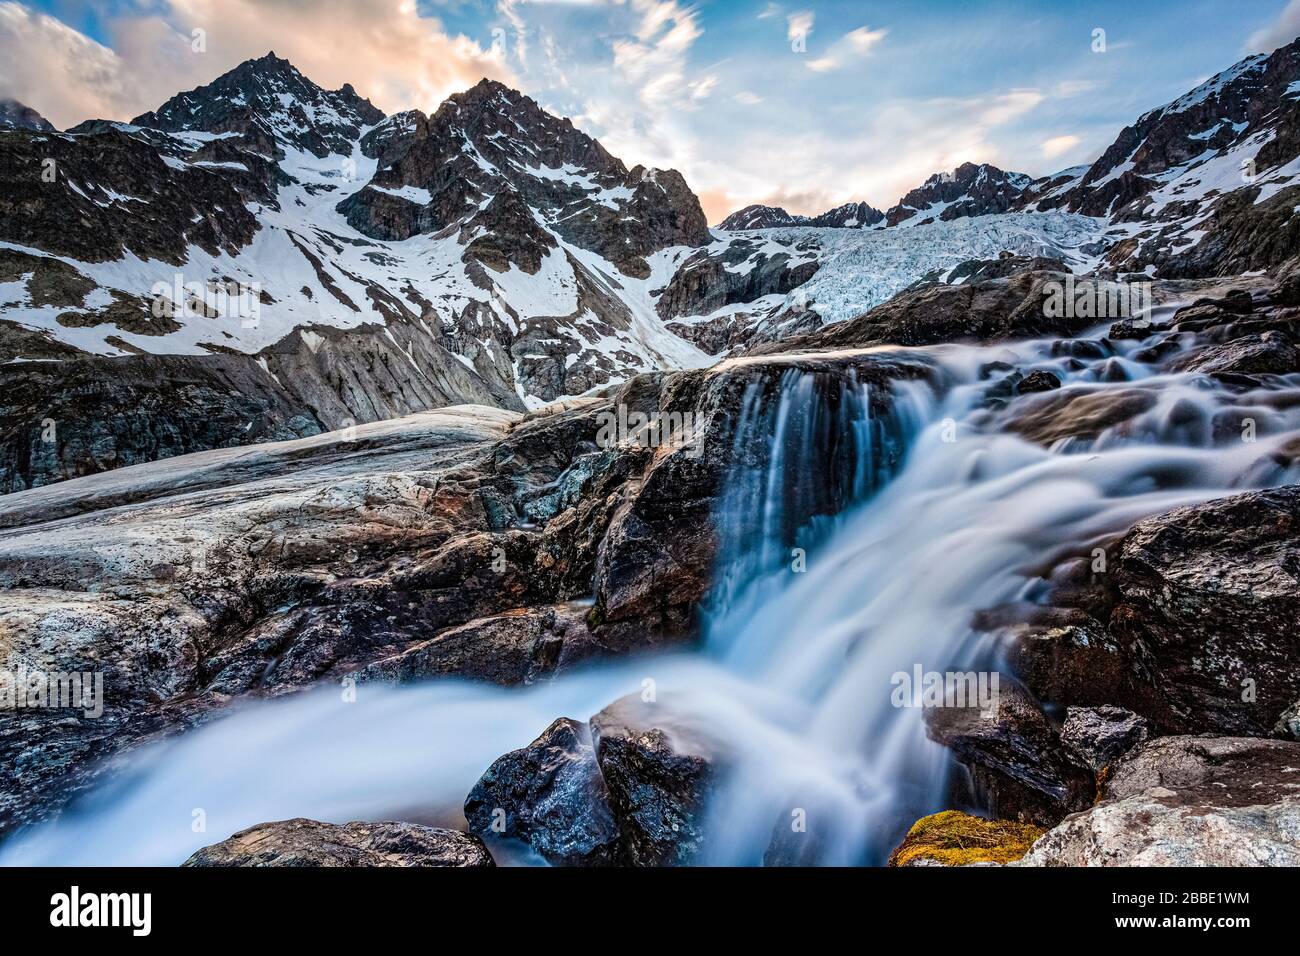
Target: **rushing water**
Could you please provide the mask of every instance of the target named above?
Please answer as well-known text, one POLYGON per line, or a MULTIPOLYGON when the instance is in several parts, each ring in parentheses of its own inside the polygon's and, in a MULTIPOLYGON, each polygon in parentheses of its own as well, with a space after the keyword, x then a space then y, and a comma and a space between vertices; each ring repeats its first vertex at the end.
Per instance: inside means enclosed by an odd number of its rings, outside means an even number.
POLYGON ((1135 358, 1139 345, 1076 359, 1059 343, 1045 341, 984 348, 944 346, 910 352, 934 364, 930 381, 898 382, 883 404, 853 378, 830 380, 790 368, 773 397, 756 386, 746 394, 735 441, 769 449, 758 464, 735 469, 719 510, 722 560, 705 613, 705 644, 696 650, 603 663, 533 687, 505 689, 447 680, 411 687, 363 686, 352 704, 330 689, 239 707, 230 717, 135 755, 127 772, 63 817, 0 848, 0 864, 176 864, 195 849, 254 823, 298 816, 337 821, 420 816, 457 807, 492 759, 531 740, 558 715, 585 718, 653 678, 661 705, 719 738, 731 754, 729 773, 709 809, 706 863, 756 864, 795 811, 806 814, 810 840, 800 860, 831 864, 879 863, 911 820, 945 805, 950 762, 944 749, 926 739, 921 709, 895 706, 890 678, 897 672, 966 670, 990 666, 996 649, 971 624, 977 612, 1011 601, 1043 598, 1042 569, 1111 540, 1141 517, 1238 491, 1292 482, 1299 476, 1276 461, 1272 452, 1300 429, 1300 377, 1277 380, 1259 391, 1231 391, 1201 375, 1159 375, 1135 358), (1013 396, 1004 378, 1010 369, 1051 368, 1070 390, 1143 392, 1150 408, 1092 441, 1062 440, 1049 449, 1023 440, 1005 428, 1034 398, 1013 396), (206 816, 206 832, 191 828, 197 809, 206 816), (1254 422, 1255 441, 1242 440, 1245 420, 1254 422))

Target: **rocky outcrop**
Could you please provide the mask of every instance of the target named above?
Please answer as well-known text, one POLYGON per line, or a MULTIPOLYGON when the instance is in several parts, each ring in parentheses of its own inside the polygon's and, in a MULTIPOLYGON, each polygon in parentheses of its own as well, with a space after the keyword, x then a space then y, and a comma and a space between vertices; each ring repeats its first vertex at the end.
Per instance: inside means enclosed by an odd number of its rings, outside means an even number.
POLYGON ((1070 816, 1041 838, 1019 865, 1032 866, 1300 866, 1300 780, 1295 780, 1300 762, 1300 744, 1247 738, 1190 736, 1150 739, 1117 766, 1095 808, 1070 816))
POLYGON ((859 317, 832 325, 820 331, 754 347, 753 355, 797 351, 818 351, 889 344, 915 346, 949 342, 974 342, 987 343, 1016 338, 1075 335, 1095 322, 1087 317, 1051 317, 1043 304, 1062 277, 1056 273, 1018 273, 1006 279, 994 279, 960 285, 930 285, 905 292, 859 317))
POLYGON ((236 833, 226 840, 199 850, 181 865, 191 867, 490 867, 495 865, 485 846, 476 836, 456 831, 398 822, 331 824, 300 818, 279 822, 261 824, 236 833))
POLYGON ((1138 523, 1116 546, 1111 580, 1116 596, 1108 627, 1130 666, 1151 685, 1154 711, 1147 715, 1169 731, 1267 735, 1294 698, 1300 677, 1300 642, 1294 624, 1300 609, 1300 489, 1290 487, 1240 495, 1170 512, 1138 523))
POLYGON ((129 252, 143 259, 157 259, 179 266, 193 244, 214 255, 234 254, 251 240, 258 226, 235 182, 202 166, 183 163, 169 164, 147 138, 113 124, 102 131, 52 137, 28 131, 0 132, 0 176, 7 184, 0 201, 0 239, 90 263, 117 260, 129 252), (147 204, 149 216, 142 219, 137 210, 147 204))
POLYGON ((141 355, 118 359, 84 357, 64 362, 35 362, 0 365, 0 479, 0 494, 121 467, 211 449, 262 441, 276 441, 308 436, 325 430, 313 410, 281 389, 269 373, 244 356, 163 356, 141 355))
MULTIPOLYGON (((805 245, 790 246, 787 251, 771 252, 770 244, 743 239, 731 242, 719 252, 704 250, 687 257, 658 296, 655 309, 663 319, 707 315, 730 304, 750 302, 768 295, 784 295, 806 282, 818 271, 818 263, 809 256, 805 245)), ((743 341, 744 328, 734 328, 734 323, 724 322, 723 328, 732 327, 724 340, 708 350, 716 354, 743 341)), ((682 334, 680 325, 669 326, 682 334)))
POLYGON ((523 410, 519 399, 487 368, 482 376, 468 370, 451 350, 457 343, 432 334, 417 322, 403 319, 386 328, 370 326, 346 331, 322 326, 300 330, 253 356, 233 351, 205 356, 141 354, 121 357, 73 355, 62 361, 0 364, 0 384, 7 399, 0 399, 0 491, 13 491, 129 465, 224 447, 290 439, 411 414, 432 407, 471 403, 523 410))
POLYGON ((591 656, 607 651, 591 634, 586 623, 587 605, 563 604, 558 606, 518 608, 449 628, 431 639, 410 644, 397 654, 371 663, 357 673, 358 680, 392 683, 418 682, 447 674, 505 685, 525 685, 544 679, 591 656))
POLYGON ((706 801, 719 771, 717 746, 699 728, 672 718, 672 714, 634 697, 620 699, 592 718, 590 725, 602 777, 605 782, 627 863, 636 866, 682 865, 697 859, 704 846, 703 816, 706 801))
POLYGON ((982 864, 1004 864, 1020 860, 1045 830, 1034 825, 1004 820, 987 820, 957 811, 950 810, 924 817, 912 826, 903 841, 890 855, 887 865, 896 867, 919 866, 960 866, 982 864))
POLYGON ((552 865, 609 865, 621 862, 620 835, 587 724, 566 718, 557 719, 532 744, 496 759, 471 791, 465 803, 465 815, 471 829, 485 837, 515 838, 527 843, 552 865))
POLYGON ((995 817, 1050 826, 1066 814, 1088 805, 1093 795, 1092 774, 1081 772, 1067 754, 1058 729, 1028 693, 1014 685, 1002 687, 994 705, 987 713, 976 707, 943 707, 926 709, 927 732, 932 739, 949 747, 969 771, 976 804, 986 806, 995 817))

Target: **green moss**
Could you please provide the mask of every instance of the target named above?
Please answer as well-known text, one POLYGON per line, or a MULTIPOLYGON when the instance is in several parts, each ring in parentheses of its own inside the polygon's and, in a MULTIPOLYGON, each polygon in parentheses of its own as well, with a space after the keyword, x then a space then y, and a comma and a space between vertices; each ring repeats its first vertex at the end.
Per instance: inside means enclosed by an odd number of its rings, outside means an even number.
POLYGON ((914 824, 901 844, 890 856, 889 866, 906 866, 924 858, 950 867, 982 862, 1007 863, 1021 859, 1045 830, 1036 826, 1010 821, 991 821, 957 811, 944 811, 923 818, 914 824))

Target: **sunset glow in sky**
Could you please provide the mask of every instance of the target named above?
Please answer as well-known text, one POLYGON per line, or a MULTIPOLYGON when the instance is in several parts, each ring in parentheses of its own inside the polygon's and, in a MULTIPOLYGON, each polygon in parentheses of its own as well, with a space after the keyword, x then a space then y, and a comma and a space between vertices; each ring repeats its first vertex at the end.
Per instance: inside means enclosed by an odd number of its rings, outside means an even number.
POLYGON ((653 0, 39 0, 0 3, 0 94, 24 101, 62 128, 93 117, 127 119, 272 48, 324 87, 349 83, 387 112, 413 107, 431 112, 446 95, 469 86, 485 75, 506 81, 581 127, 629 164, 677 167, 700 196, 712 222, 752 201, 779 204, 794 212, 816 212, 853 199, 885 208, 933 172, 975 160, 1038 176, 1094 159, 1122 127, 1252 52, 1268 51, 1300 34, 1300 0, 1094 0, 1085 4, 1066 0, 881 0, 809 3, 653 0), (194 30, 203 30, 204 51, 193 50, 194 30), (1105 51, 1095 51, 1097 30, 1105 30, 1105 51))

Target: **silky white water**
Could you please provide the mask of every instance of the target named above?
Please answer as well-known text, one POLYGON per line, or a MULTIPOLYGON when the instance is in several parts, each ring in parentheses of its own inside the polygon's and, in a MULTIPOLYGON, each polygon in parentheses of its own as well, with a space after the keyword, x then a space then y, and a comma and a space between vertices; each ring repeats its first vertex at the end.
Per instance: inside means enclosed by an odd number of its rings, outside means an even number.
POLYGON ((54 821, 0 846, 2 864, 177 864, 193 851, 252 824, 298 816, 334 821, 426 817, 458 807, 480 774, 497 757, 534 739, 556 716, 586 718, 621 696, 654 687, 659 707, 706 730, 726 747, 730 768, 708 810, 704 863, 755 864, 796 813, 805 815, 810 843, 800 860, 828 864, 879 863, 912 821, 947 804, 948 752, 926 738, 921 708, 895 706, 890 679, 896 672, 968 670, 992 665, 996 648, 971 626, 977 612, 1015 600, 1039 600, 1045 589, 1039 574, 1065 556, 1089 554, 1146 515, 1252 488, 1295 482, 1298 475, 1273 453, 1300 430, 1300 378, 1277 380, 1268 389, 1232 392, 1203 375, 1159 375, 1133 358, 1137 344, 1102 358, 1070 359, 1046 341, 985 348, 945 346, 909 352, 935 364, 934 383, 896 383, 887 420, 872 418, 869 387, 839 381, 835 411, 827 410, 827 383, 792 368, 773 401, 756 388, 747 395, 735 441, 771 444, 766 465, 733 473, 718 513, 722 554, 700 648, 601 664, 526 688, 500 688, 447 679, 411 687, 361 686, 350 704, 335 687, 238 707, 228 717, 129 757, 127 771, 54 821), (1070 390, 1148 390, 1156 401, 1145 413, 1089 442, 1066 440, 1049 450, 1007 433, 1005 423, 1032 396, 990 402, 1006 369, 1052 368, 1070 390), (833 474, 818 473, 830 436, 837 437, 833 474))

